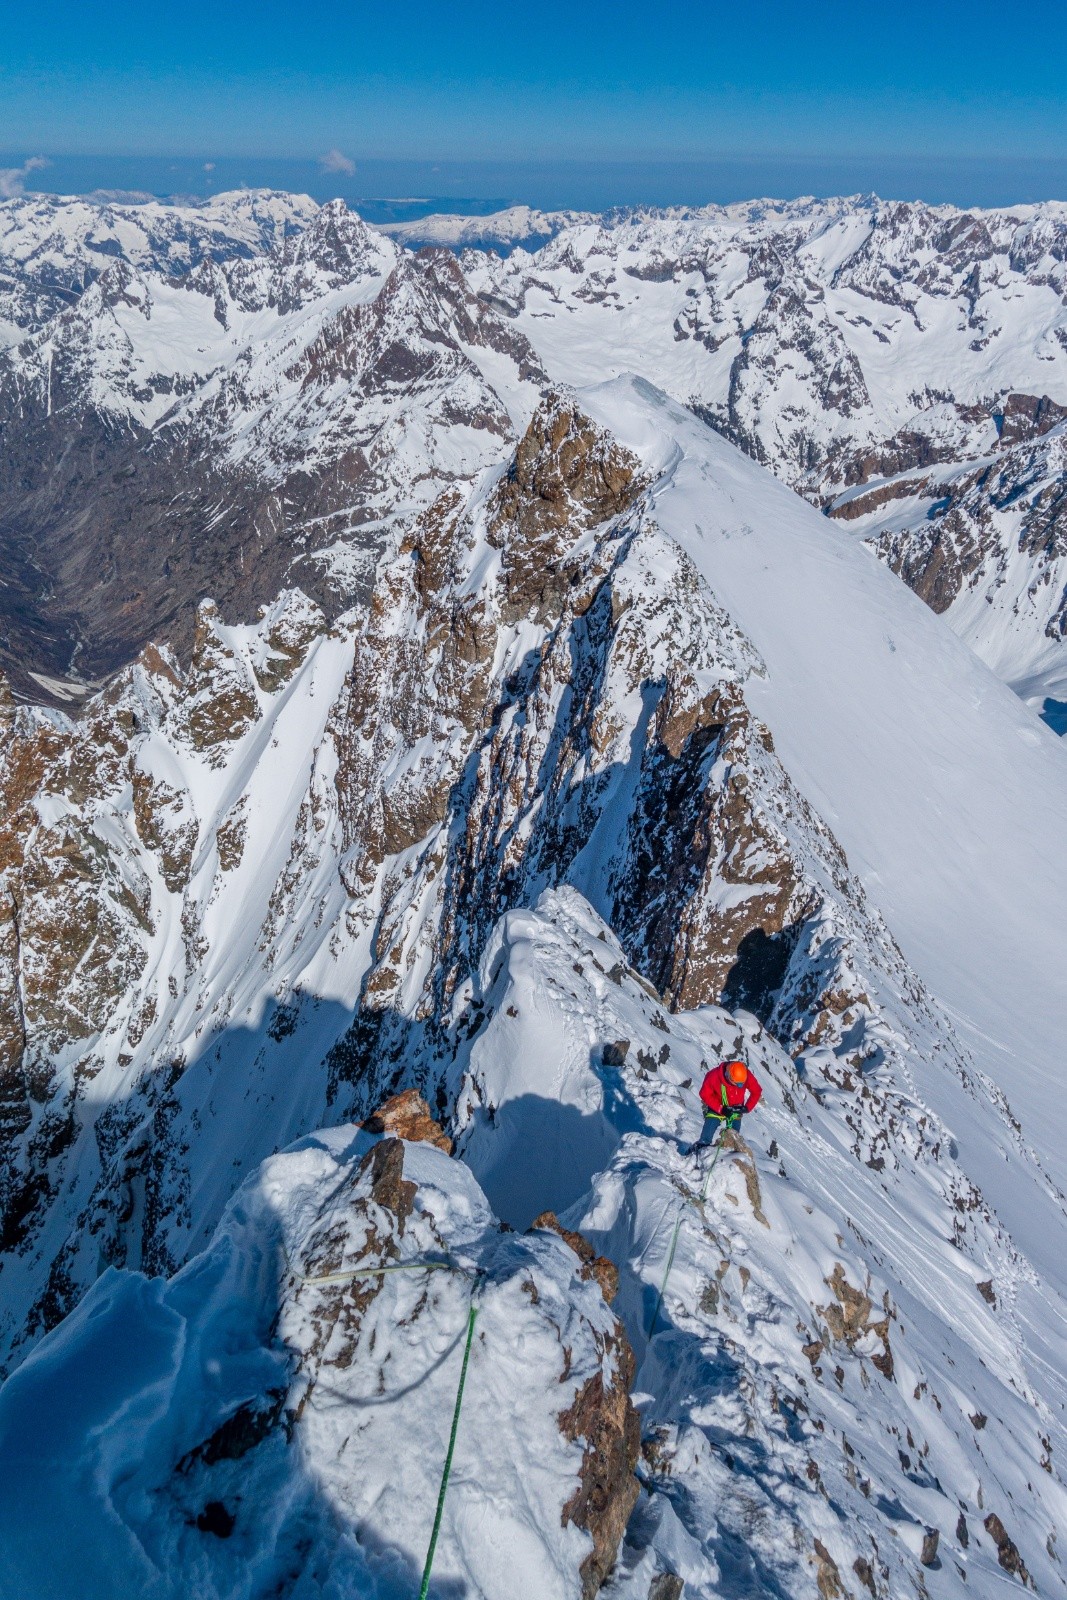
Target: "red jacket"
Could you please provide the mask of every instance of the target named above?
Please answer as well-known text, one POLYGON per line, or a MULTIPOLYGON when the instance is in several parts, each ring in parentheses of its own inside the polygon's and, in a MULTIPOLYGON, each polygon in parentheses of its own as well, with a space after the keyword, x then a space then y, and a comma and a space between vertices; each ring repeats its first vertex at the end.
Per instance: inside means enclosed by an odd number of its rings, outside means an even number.
POLYGON ((720 1063, 717 1067, 707 1073, 700 1091, 700 1098, 711 1113, 721 1118, 727 1117, 734 1111, 743 1108, 749 1113, 753 1110, 761 1098, 762 1087, 750 1069, 745 1085, 735 1085, 728 1080, 724 1071, 725 1063, 720 1063))

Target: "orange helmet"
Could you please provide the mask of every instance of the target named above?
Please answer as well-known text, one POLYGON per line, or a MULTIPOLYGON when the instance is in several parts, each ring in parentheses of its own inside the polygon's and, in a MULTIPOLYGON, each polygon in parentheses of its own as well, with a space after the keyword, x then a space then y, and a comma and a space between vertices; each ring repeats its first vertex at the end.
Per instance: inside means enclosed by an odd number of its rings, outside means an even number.
POLYGON ((736 1086, 742 1085, 747 1081, 748 1069, 745 1063, 739 1060, 730 1060, 723 1065, 724 1074, 729 1081, 736 1086))

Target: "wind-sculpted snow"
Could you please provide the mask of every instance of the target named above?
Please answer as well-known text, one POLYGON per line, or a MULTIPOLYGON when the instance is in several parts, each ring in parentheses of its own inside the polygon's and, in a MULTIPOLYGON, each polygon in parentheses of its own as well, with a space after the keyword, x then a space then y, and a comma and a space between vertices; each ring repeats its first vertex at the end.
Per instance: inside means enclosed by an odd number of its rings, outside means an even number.
POLYGON ((477 1315, 452 1478, 434 1564, 434 1592, 477 1593, 491 1600, 513 1596, 516 1571, 530 1600, 572 1600, 600 1554, 615 1554, 606 1523, 624 1524, 636 1495, 637 1420, 627 1401, 633 1357, 596 1280, 562 1239, 546 1229, 524 1238, 502 1232, 468 1170, 437 1150, 340 1128, 270 1160, 238 1193, 209 1248, 169 1283, 130 1272, 108 1272, 62 1328, 0 1393, 1 1532, 4 1548, 3 1592, 34 1600, 75 1592, 82 1597, 237 1597, 276 1593, 386 1598, 416 1592, 429 1540, 472 1302, 477 1315))

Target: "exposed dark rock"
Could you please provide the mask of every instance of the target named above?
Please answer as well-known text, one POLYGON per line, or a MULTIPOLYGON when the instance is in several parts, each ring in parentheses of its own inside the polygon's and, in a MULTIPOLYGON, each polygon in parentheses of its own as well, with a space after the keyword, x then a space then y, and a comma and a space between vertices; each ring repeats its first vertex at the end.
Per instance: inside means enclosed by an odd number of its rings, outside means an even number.
POLYGON ((390 1098, 364 1122, 364 1126, 369 1132, 389 1135, 396 1139, 414 1142, 428 1142, 448 1154, 452 1154, 452 1142, 432 1116, 426 1100, 416 1090, 408 1090, 390 1098))
POLYGON ((984 1519, 984 1526, 997 1548, 998 1562, 1002 1569, 1017 1577, 1027 1586, 1032 1586, 1031 1579, 1021 1555, 1016 1545, 1009 1535, 1000 1517, 995 1513, 990 1512, 984 1519))
POLYGON ((661 1573, 652 1579, 648 1595, 648 1600, 681 1600, 684 1588, 683 1580, 678 1576, 672 1573, 661 1573))
POLYGON ((220 1425, 210 1437, 185 1455, 174 1470, 180 1473, 188 1473, 198 1462, 208 1467, 221 1460, 239 1460, 260 1444, 278 1424, 282 1414, 287 1393, 285 1389, 271 1391, 265 1396, 266 1404, 257 1406, 253 1401, 243 1405, 220 1425))
POLYGON ((572 1522, 592 1536, 593 1549, 581 1564, 582 1600, 592 1600, 612 1570, 631 1512, 640 1492, 635 1472, 640 1449, 640 1420, 629 1397, 636 1364, 620 1324, 616 1324, 616 1377, 609 1388, 599 1372, 582 1386, 572 1405, 559 1418, 564 1437, 585 1444, 579 1486, 561 1513, 564 1527, 572 1522))
POLYGON ((1000 445, 1006 448, 1020 441, 1040 437, 1067 418, 1067 408, 1050 399, 1047 395, 1037 396, 1019 393, 1010 393, 1003 402, 999 431, 1000 445))
POLYGON ((210 1501, 196 1517, 196 1526, 201 1532, 210 1533, 221 1539, 228 1539, 232 1534, 236 1521, 235 1517, 221 1501, 210 1501))
POLYGON ((404 1163, 404 1145, 399 1137, 390 1136, 385 1138, 365 1157, 360 1169, 360 1176, 369 1171, 371 1179, 371 1195, 375 1202, 396 1216, 398 1234, 403 1235, 405 1222, 411 1214, 417 1189, 415 1184, 403 1177, 404 1163))
POLYGON ((539 623, 559 611, 571 585, 571 572, 563 567, 564 558, 581 531, 622 514, 634 501, 644 485, 638 462, 605 432, 595 427, 576 407, 553 395, 539 410, 518 447, 511 467, 499 487, 492 519, 493 537, 502 545, 506 590, 505 621, 529 614, 539 623))

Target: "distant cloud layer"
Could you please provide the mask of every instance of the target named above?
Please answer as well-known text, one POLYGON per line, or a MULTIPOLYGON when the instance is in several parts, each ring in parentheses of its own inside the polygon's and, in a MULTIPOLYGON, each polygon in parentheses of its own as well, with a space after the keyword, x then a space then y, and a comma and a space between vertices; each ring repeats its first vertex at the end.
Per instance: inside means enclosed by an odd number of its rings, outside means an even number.
POLYGON ((25 193, 25 179, 33 172, 47 167, 49 163, 45 157, 35 156, 26 160, 20 168, 0 168, 0 198, 17 198, 25 193))
POLYGON ((325 172, 338 173, 353 175, 356 169, 353 161, 337 148, 332 148, 321 158, 320 165, 325 172))

